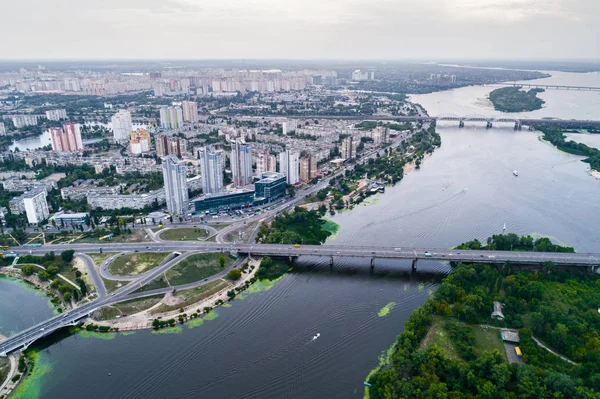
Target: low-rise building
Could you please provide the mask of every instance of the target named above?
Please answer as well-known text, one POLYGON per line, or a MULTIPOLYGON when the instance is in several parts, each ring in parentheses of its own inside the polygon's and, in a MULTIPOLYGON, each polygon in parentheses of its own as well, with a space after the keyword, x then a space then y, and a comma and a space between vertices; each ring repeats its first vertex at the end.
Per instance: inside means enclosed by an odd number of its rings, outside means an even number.
POLYGON ((89 217, 89 213, 70 213, 58 212, 49 218, 50 221, 54 220, 58 225, 80 225, 85 224, 89 217))
POLYGON ((127 208, 132 209, 142 209, 147 206, 150 207, 164 204, 166 201, 164 188, 147 193, 126 195, 118 194, 100 195, 96 194, 87 196, 87 202, 91 210, 101 208, 99 209, 107 210, 127 208))
POLYGON ((15 178, 11 178, 1 182, 5 191, 16 192, 24 192, 39 189, 43 189, 49 193, 52 189, 57 187, 56 182, 51 180, 34 180, 15 178))
POLYGON ((207 195, 199 198, 194 203, 195 212, 198 213, 213 211, 236 209, 252 206, 254 203, 254 198, 255 190, 247 188, 242 188, 235 191, 225 192, 207 195))
POLYGON ((280 173, 266 172, 257 176, 258 180, 254 182, 255 190, 255 196, 262 199, 266 202, 270 202, 284 196, 286 192, 286 176, 280 173))

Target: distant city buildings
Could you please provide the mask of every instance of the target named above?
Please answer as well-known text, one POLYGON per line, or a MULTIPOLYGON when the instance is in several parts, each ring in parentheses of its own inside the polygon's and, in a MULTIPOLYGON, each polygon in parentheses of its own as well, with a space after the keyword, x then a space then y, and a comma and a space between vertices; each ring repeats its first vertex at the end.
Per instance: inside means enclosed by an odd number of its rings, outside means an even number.
POLYGON ((113 132, 113 137, 115 142, 122 144, 126 142, 130 139, 130 135, 133 130, 133 126, 132 122, 131 113, 126 110, 120 110, 118 113, 111 117, 111 121, 113 132))
POLYGON ((183 125, 183 113, 181 107, 160 107, 160 119, 161 127, 165 129, 180 129, 183 125))
POLYGON ((287 184, 295 184, 300 181, 299 172, 299 153, 289 150, 280 153, 279 156, 280 173, 286 176, 286 180, 287 184))
POLYGON ((0 122, 0 135, 6 135, 6 129, 4 123, 0 122))
POLYGON ((35 115, 16 115, 11 117, 12 121, 16 129, 22 128, 26 126, 33 126, 37 125, 39 116, 35 115))
POLYGON ((352 138, 351 136, 343 139, 341 144, 340 153, 341 158, 348 159, 350 159, 355 158, 356 154, 356 150, 354 147, 354 143, 352 138))
POLYGON ((129 152, 134 155, 138 155, 150 152, 151 148, 151 141, 150 134, 147 129, 140 128, 133 132, 131 132, 131 136, 129 146, 129 152))
POLYGON ((197 123, 199 120, 197 104, 195 101, 184 101, 183 103, 182 101, 183 113, 183 118, 184 122, 195 123, 197 123))
POLYGON ((301 158, 300 163, 300 179, 305 182, 311 181, 312 179, 316 177, 317 166, 317 162, 316 157, 309 155, 311 154, 307 154, 301 158))
POLYGON ((430 74, 429 81, 430 83, 438 85, 452 85, 457 83, 457 80, 455 75, 440 74, 430 74))
POLYGON ((55 110, 49 110, 45 112, 46 116, 47 119, 53 121, 58 121, 62 119, 67 119, 67 114, 65 109, 57 109, 55 110))
POLYGON ((57 127, 49 129, 51 137, 51 142, 53 151, 62 152, 74 152, 83 150, 83 146, 79 124, 70 122, 64 124, 63 128, 57 127))
POLYGON ((374 72, 375 71, 367 71, 358 69, 352 72, 352 80, 355 81, 360 81, 373 80, 375 79, 374 72))
POLYGON ((234 186, 239 186, 239 187, 248 185, 252 183, 252 155, 250 146, 245 143, 243 139, 239 138, 231 141, 232 150, 231 153, 231 165, 232 177, 234 186))
POLYGON ((177 137, 169 137, 166 135, 161 135, 156 137, 156 150, 157 156, 162 157, 170 155, 174 155, 180 158, 187 153, 187 140, 177 137))
POLYGON ((168 156, 164 158, 163 157, 162 166, 165 190, 165 196, 168 210, 172 214, 186 216, 189 204, 185 162, 179 160, 173 156, 168 156))
POLYGON ((268 150, 264 151, 261 151, 257 153, 255 157, 256 167, 256 174, 261 174, 267 172, 276 172, 276 166, 277 161, 275 156, 270 154, 268 150))
POLYGON ((198 157, 200 164, 202 180, 202 189, 204 195, 211 194, 215 194, 221 192, 223 189, 223 152, 219 150, 216 150, 210 146, 204 146, 198 152, 198 157))

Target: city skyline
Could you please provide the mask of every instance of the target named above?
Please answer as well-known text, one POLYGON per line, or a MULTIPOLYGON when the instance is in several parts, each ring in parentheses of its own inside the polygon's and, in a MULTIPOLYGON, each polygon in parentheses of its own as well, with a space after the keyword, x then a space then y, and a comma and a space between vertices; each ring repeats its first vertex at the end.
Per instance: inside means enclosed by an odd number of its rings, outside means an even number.
POLYGON ((214 58, 313 58, 336 59, 350 58, 379 59, 430 58, 568 58, 591 59, 600 57, 600 46, 594 44, 600 35, 600 27, 594 22, 600 13, 600 4, 593 0, 555 0, 543 2, 535 0, 480 0, 431 0, 425 3, 402 0, 392 3, 384 1, 336 0, 330 2, 289 0, 284 2, 265 0, 250 3, 239 0, 211 3, 196 0, 138 1, 87 3, 65 0, 58 6, 37 0, 6 4, 4 11, 10 16, 0 28, 0 35, 13 38, 3 48, 2 59, 157 59, 156 49, 161 47, 160 59, 214 58), (57 20, 69 20, 69 30, 53 29, 57 20), (191 55, 187 44, 192 40, 198 45, 191 55), (89 29, 89 25, 107 29, 89 29), (412 35, 418 35, 418 40, 411 40, 412 35), (46 40, 39 41, 41 34, 46 40))

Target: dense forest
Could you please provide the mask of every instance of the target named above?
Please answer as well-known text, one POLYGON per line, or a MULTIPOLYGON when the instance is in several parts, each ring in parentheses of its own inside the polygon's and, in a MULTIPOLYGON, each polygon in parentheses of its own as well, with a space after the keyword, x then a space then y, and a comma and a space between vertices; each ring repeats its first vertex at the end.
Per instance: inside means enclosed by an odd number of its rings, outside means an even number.
POLYGON ((578 276, 548 268, 541 272, 513 273, 509 264, 500 269, 487 265, 465 265, 461 264, 444 280, 432 298, 410 316, 391 353, 389 365, 379 370, 368 378, 370 398, 413 398, 600 398, 600 316, 597 310, 600 299, 600 280, 597 275, 578 276), (471 324, 490 324, 505 327, 519 328, 524 364, 507 364, 504 355, 497 350, 484 351, 478 356, 474 356, 470 346, 473 341, 471 324), (449 320, 448 335, 458 356, 449 356, 445 349, 437 345, 424 346, 422 343, 435 317, 449 320), (533 339, 533 335, 547 346, 575 361, 578 365, 571 365, 538 346, 533 339), (506 320, 490 319, 495 299, 503 303, 506 320))
POLYGON ((561 128, 550 126, 535 127, 542 132, 544 140, 548 141, 562 151, 572 154, 588 157, 583 161, 590 164, 591 169, 598 171, 600 171, 600 150, 588 146, 582 143, 578 143, 571 140, 567 142, 561 128))
POLYGON ((570 247, 562 246, 552 243, 550 239, 546 237, 542 237, 535 240, 529 235, 519 237, 517 234, 512 233, 495 235, 488 237, 485 245, 476 239, 459 245, 455 249, 476 250, 490 250, 513 251, 525 251, 548 252, 558 252, 575 253, 574 248, 570 247))
POLYGON ((531 111, 541 109, 545 101, 537 97, 537 94, 544 91, 543 89, 531 89, 527 91, 522 91, 520 87, 504 87, 492 91, 489 95, 489 99, 493 103, 495 110, 503 112, 516 112, 531 111))

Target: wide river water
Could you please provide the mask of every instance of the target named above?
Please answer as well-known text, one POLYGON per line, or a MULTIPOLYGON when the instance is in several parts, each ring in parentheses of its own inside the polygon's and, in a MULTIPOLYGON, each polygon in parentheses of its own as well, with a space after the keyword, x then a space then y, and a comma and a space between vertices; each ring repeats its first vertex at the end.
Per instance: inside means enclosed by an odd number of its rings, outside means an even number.
MULTIPOLYGON (((31 379, 24 397, 71 398, 84 396, 90 398, 362 398, 364 377, 378 364, 378 356, 391 345, 411 312, 429 297, 449 268, 441 262, 422 262, 416 275, 409 275, 409 263, 377 261, 374 273, 362 262, 339 260, 332 269, 321 260, 303 259, 297 267, 267 290, 249 294, 229 307, 217 310, 218 317, 194 328, 183 327, 178 334, 156 334, 143 330, 132 335, 104 336, 112 339, 102 340, 81 334, 69 337, 41 351, 38 374, 31 379), (378 312, 390 302, 396 303, 387 316, 379 317, 378 312), (310 343, 316 332, 321 337, 310 343)), ((532 233, 549 236, 580 251, 600 251, 596 226, 600 225, 597 203, 600 193, 600 182, 588 175, 580 157, 564 154, 541 141, 537 133, 524 130, 516 132, 509 126, 489 129, 469 124, 463 129, 443 124, 439 129, 443 146, 400 183, 364 206, 333 216, 342 229, 329 242, 358 245, 426 246, 449 247, 474 238, 484 239, 491 234, 501 233, 505 222, 508 231, 521 234, 532 233), (519 170, 519 177, 513 177, 512 170, 519 170)), ((430 114, 497 114, 486 99, 490 87, 470 87, 451 91, 418 96, 412 99, 423 105, 430 114)), ((541 95, 547 102, 544 109, 529 114, 535 116, 600 119, 600 94, 585 92, 547 91, 541 95)), ((552 72, 555 76, 544 80, 554 83, 600 86, 600 74, 569 74, 552 72)), ((0 302, 8 300, 0 291, 0 302)))

